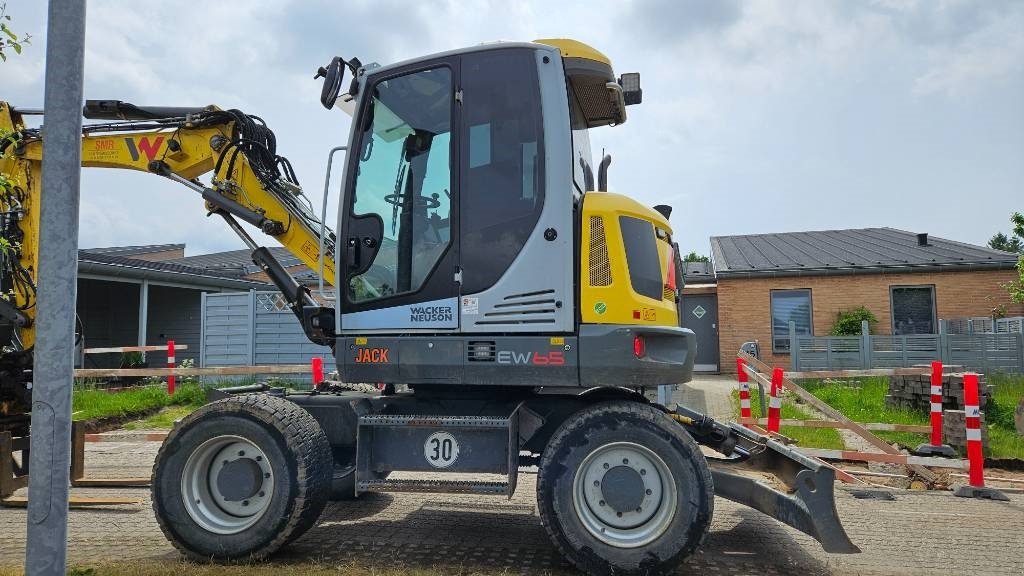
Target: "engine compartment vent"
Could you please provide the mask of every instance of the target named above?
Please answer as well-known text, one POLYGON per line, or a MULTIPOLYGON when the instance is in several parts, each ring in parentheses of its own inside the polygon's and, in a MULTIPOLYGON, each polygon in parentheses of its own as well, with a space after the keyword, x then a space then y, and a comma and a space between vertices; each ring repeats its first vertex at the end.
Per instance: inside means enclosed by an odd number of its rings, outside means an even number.
POLYGON ((608 286, 612 284, 612 278, 603 217, 598 216, 590 216, 590 233, 589 278, 591 286, 608 286))
POLYGON ((495 362, 496 341, 470 341, 467 347, 467 361, 472 362, 495 362))

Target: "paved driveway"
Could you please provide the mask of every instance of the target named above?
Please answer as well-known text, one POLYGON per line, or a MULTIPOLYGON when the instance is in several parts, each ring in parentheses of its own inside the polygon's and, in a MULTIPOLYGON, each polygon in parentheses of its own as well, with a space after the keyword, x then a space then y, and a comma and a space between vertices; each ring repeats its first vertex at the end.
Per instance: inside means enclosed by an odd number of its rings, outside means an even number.
MULTIPOLYGON (((689 560, 682 572, 728 574, 1024 574, 1024 495, 1011 495, 1012 502, 978 501, 956 498, 947 493, 896 491, 894 501, 858 500, 837 485, 837 508, 851 537, 865 552, 857 555, 826 555, 812 539, 750 509, 717 498, 712 532, 700 552, 689 560)), ((550 543, 535 511, 533 474, 521 474, 517 494, 510 500, 483 496, 420 494, 369 495, 353 503, 331 503, 317 526, 271 561, 284 565, 311 559, 323 562, 357 562, 369 565, 454 566, 501 568, 531 574, 572 573, 550 543)), ((134 558, 143 559, 177 558, 173 548, 165 541, 153 517, 146 489, 102 490, 75 489, 78 493, 134 496, 143 500, 143 505, 77 510, 70 513, 69 559, 76 564, 134 558)), ((93 477, 148 476, 157 444, 104 443, 87 445, 87 473, 93 477)), ((0 565, 21 565, 25 543, 25 510, 0 508, 0 565)), ((719 397, 718 386, 729 386, 725 380, 709 379, 710 393, 699 384, 679 390, 680 395, 719 397)), ((708 411, 716 414, 713 398, 708 411)))

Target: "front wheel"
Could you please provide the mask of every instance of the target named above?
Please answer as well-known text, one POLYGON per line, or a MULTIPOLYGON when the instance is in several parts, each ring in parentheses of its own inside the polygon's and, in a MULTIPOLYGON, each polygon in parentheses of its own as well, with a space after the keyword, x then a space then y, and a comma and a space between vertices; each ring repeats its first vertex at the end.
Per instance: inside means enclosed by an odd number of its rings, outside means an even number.
POLYGON ((552 437, 543 453, 538 477, 537 492, 542 522, 559 550, 582 571, 593 575, 656 574, 667 572, 692 553, 706 537, 713 511, 713 486, 709 468, 694 439, 664 413, 648 405, 625 401, 592 405, 569 417, 552 437))
POLYGON ((206 405, 187 417, 168 435, 157 456, 152 479, 153 505, 159 525, 167 538, 191 559, 223 561, 263 558, 302 534, 313 525, 326 504, 330 491, 332 467, 331 448, 326 435, 313 417, 301 407, 284 399, 261 394, 232 397, 206 405))

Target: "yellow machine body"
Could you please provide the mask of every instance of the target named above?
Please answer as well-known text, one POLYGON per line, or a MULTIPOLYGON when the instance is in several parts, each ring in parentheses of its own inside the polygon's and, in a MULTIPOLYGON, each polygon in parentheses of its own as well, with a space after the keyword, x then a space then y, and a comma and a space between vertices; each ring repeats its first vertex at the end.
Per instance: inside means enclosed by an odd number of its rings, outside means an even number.
MULTIPOLYGON (((215 127, 113 132, 82 135, 82 166, 135 170, 150 173, 150 163, 157 160, 165 163, 172 173, 190 181, 213 171, 221 154, 231 154, 223 145, 213 148, 219 142, 226 143, 230 138, 233 126, 229 123, 215 127)), ((223 162, 219 173, 212 175, 213 188, 225 197, 284 225, 283 232, 272 236, 312 270, 319 270, 319 233, 294 220, 277 199, 262 186, 243 155, 238 155, 229 174, 229 162, 223 162)), ((0 199, 0 212, 21 212, 20 228, 24 238, 19 246, 3 247, 4 252, 18 254, 23 269, 33 272, 38 269, 39 199, 42 192, 41 171, 43 144, 41 139, 26 141, 23 146, 0 157, 0 173, 7 176, 16 195, 0 199)), ((0 138, 24 128, 23 120, 6 102, 0 102, 0 138)), ((23 292, 12 290, 0 296, 13 303, 32 319, 36 309, 23 292)), ((32 325, 19 329, 19 338, 23 349, 30 349, 34 342, 34 329, 32 325)), ((332 253, 324 257, 324 281, 333 285, 335 266, 332 253)))
POLYGON ((667 220, 659 213, 626 196, 614 193, 594 191, 584 195, 582 220, 580 294, 582 323, 602 324, 676 326, 678 322, 676 297, 678 293, 673 285, 673 249, 671 241, 672 230, 667 220), (650 233, 657 247, 663 288, 660 299, 636 292, 632 281, 620 217, 630 217, 650 223, 650 233))

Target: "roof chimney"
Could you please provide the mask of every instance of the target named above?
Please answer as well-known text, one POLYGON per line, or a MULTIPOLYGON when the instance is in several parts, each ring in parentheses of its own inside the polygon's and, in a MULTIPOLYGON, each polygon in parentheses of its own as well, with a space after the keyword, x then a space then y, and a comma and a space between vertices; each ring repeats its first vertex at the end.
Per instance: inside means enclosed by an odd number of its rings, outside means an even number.
POLYGON ((928 233, 918 233, 917 238, 918 246, 928 246, 928 233))

